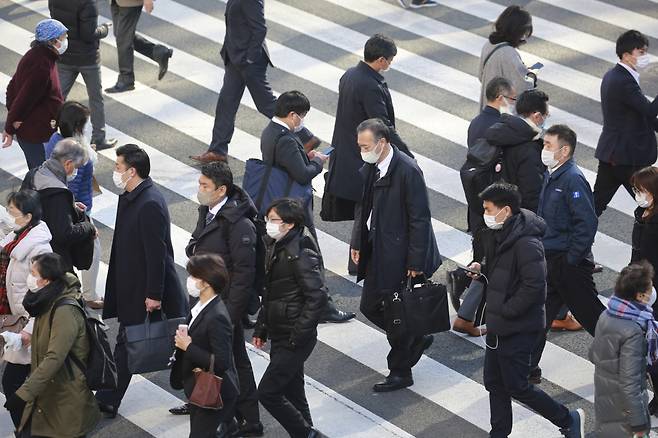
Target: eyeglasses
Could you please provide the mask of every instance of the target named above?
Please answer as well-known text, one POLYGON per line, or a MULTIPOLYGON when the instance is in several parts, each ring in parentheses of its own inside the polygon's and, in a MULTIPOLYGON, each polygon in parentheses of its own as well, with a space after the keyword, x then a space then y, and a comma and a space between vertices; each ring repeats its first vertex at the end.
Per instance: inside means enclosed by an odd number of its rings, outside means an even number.
POLYGON ((266 217, 265 220, 265 222, 270 223, 280 224, 283 223, 283 220, 279 218, 272 218, 266 217))
POLYGON ((515 102, 517 101, 517 98, 509 96, 503 95, 501 95, 505 98, 515 102))

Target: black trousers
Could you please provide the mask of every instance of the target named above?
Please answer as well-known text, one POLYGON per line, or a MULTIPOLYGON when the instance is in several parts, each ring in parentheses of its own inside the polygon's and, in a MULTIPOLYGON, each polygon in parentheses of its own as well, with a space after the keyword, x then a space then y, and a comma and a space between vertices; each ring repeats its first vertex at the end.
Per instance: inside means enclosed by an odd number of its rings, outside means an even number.
POLYGON ((593 265, 590 261, 584 260, 577 266, 571 265, 567 262, 565 252, 547 256, 547 288, 546 311, 546 331, 539 338, 538 344, 533 355, 533 368, 537 367, 544 349, 546 341, 546 335, 553 321, 560 312, 561 308, 565 304, 576 318, 590 335, 594 336, 595 328, 599 318, 605 307, 599 299, 592 273, 593 265))
POLYGON ((118 57, 119 73, 118 82, 122 82, 128 84, 133 84, 135 80, 134 73, 134 50, 136 50, 141 54, 155 60, 154 53, 156 45, 143 37, 136 34, 136 29, 142 10, 142 6, 130 7, 122 7, 116 4, 116 0, 112 0, 111 5, 111 11, 113 23, 113 30, 116 41, 118 57))
POLYGON ((570 427, 571 420, 568 409, 563 405, 558 403, 544 392, 528 382, 532 352, 540 332, 520 333, 504 337, 487 334, 487 344, 493 347, 497 346, 496 350, 486 347, 484 369, 484 384, 489 394, 491 418, 491 427, 490 438, 507 438, 512 432, 512 399, 519 401, 557 426, 563 428, 570 427))
POLYGON ((114 358, 117 369, 117 388, 113 390, 98 390, 95 395, 97 400, 102 403, 118 408, 129 386, 133 374, 128 370, 126 343, 126 336, 123 324, 120 324, 117 336, 117 341, 114 352, 114 358))
POLYGON ((223 84, 217 101, 212 138, 209 150, 224 155, 228 155, 228 146, 234 133, 235 119, 244 91, 247 87, 259 112, 270 119, 274 116, 275 98, 266 76, 266 72, 268 64, 268 58, 262 53, 260 58, 247 65, 237 65, 231 62, 226 62, 223 84))
MULTIPOLYGON (((26 380, 30 373, 31 364, 17 364, 6 362, 6 363, 2 378, 2 388, 6 399, 8 399, 15 394, 15 393, 22 385, 26 380)), ((23 409, 17 410, 9 410, 10 415, 15 428, 19 427, 23 413, 23 409)))
POLYGON ((235 415, 238 421, 244 420, 249 423, 256 423, 260 422, 257 390, 252 368, 246 348, 243 328, 241 322, 237 322, 234 327, 233 340, 233 354, 240 385, 240 392, 235 411, 235 415))
POLYGON ((596 180, 593 193, 594 197, 595 209, 597 216, 601 215, 621 185, 623 185, 629 194, 634 197, 630 180, 631 176, 637 171, 647 166, 614 165, 599 161, 596 180))
POLYGON ((306 438, 313 424, 305 393, 304 372, 304 363, 312 352, 318 340, 314 338, 304 344, 292 349, 288 346, 287 340, 281 341, 272 341, 270 355, 270 362, 258 386, 258 394, 260 402, 267 410, 284 428, 290 434, 291 438, 306 438))
POLYGON ((17 137, 16 139, 24 154, 28 166, 28 170, 33 168, 38 167, 45 161, 45 148, 43 143, 31 143, 21 139, 17 137))
POLYGON ((204 409, 193 405, 189 405, 190 413, 190 431, 189 438, 216 438, 218 429, 221 424, 230 421, 233 416, 236 402, 234 398, 229 400, 223 400, 224 404, 223 408, 219 410, 204 409))

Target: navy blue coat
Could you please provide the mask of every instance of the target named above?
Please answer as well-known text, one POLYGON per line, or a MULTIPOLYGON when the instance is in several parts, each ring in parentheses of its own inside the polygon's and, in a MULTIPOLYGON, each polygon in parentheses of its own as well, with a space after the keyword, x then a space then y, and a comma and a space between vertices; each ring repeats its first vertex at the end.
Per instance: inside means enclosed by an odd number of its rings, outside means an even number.
POLYGON ((267 31, 264 13, 264 0, 228 0, 225 9, 225 17, 226 29, 224 42, 220 54, 225 64, 232 63, 236 65, 244 66, 259 60, 262 54, 271 66, 271 62, 265 40, 267 31))
MULTIPOLYGON (((415 160, 393 147, 393 157, 386 174, 374 183, 373 208, 370 231, 366 224, 370 212, 362 211, 361 207, 367 195, 368 187, 365 188, 361 203, 356 207, 351 244, 352 248, 360 250, 360 256, 357 280, 365 279, 367 266, 375 271, 376 285, 372 285, 371 289, 377 290, 382 294, 392 294, 406 277, 407 270, 421 271, 430 278, 442 263, 431 221, 431 215, 427 190, 423 175, 415 160), (373 233, 372 245, 369 242, 369 233, 373 233)), ((364 181, 371 181, 377 165, 365 164, 360 171, 364 181)))
POLYGON ((657 158, 657 143, 655 133, 658 129, 658 97, 651 102, 645 97, 639 85, 628 71, 622 66, 618 64, 604 75, 601 84, 601 101, 603 116, 603 129, 599 139, 595 155, 602 162, 620 165, 645 166, 653 165, 657 158))
POLYGON ((493 125, 501 120, 501 114, 499 110, 488 105, 482 109, 482 110, 471 122, 468 129, 467 144, 469 148, 473 146, 477 140, 484 137, 485 131, 493 125))
POLYGON ((589 184, 573 159, 566 162, 551 174, 545 173, 543 186, 539 201, 538 214, 545 220, 547 227, 542 241, 546 252, 566 252, 567 262, 573 265, 578 265, 584 258, 591 258, 591 248, 595 238, 598 222, 594 207, 593 195, 589 184))
POLYGON ((149 177, 132 191, 123 193, 119 198, 115 228, 111 251, 106 287, 103 318, 118 317, 119 322, 125 325, 142 324, 146 316, 145 299, 149 298, 162 301, 162 309, 168 318, 184 317, 188 315, 189 305, 187 295, 183 290, 176 273, 170 228, 171 221, 165 199, 155 186, 149 177))

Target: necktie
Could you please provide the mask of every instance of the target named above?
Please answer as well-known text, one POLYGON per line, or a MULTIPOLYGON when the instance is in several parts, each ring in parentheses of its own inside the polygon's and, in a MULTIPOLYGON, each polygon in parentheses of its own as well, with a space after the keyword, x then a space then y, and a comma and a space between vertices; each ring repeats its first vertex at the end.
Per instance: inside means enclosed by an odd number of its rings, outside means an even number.
POLYGON ((215 215, 209 211, 206 215, 205 220, 205 224, 206 226, 214 219, 215 215))

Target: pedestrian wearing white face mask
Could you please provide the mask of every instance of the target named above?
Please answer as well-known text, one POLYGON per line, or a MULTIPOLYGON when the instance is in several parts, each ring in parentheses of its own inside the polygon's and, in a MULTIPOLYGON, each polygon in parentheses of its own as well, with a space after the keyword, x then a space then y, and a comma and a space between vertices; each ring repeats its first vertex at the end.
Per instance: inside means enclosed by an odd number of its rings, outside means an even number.
MULTIPOLYGON (((4 332, 5 350, 2 358, 6 363, 2 379, 3 392, 8 399, 21 386, 29 374, 31 361, 29 348, 34 321, 23 306, 23 300, 28 290, 35 290, 33 282, 34 278, 30 274, 32 258, 40 254, 52 252, 50 241, 52 237, 47 225, 41 221, 42 213, 39 195, 30 189, 9 194, 7 201, 7 212, 11 220, 13 231, 0 241, 0 297, 7 297, 1 300, 0 314, 8 314, 28 317, 28 323, 20 333, 4 332)), ((10 412, 15 428, 19 426, 23 410, 12 410, 10 412)))
POLYGON ((313 351, 317 341, 317 326, 327 303, 327 296, 322 259, 315 239, 305 227, 304 210, 299 201, 287 198, 274 201, 266 211, 267 233, 270 238, 266 268, 266 283, 262 305, 253 337, 253 345, 262 349, 267 341, 271 340, 270 362, 260 382, 258 389, 259 401, 292 437, 316 438, 320 434, 314 429, 310 410, 306 400, 304 378, 304 363, 313 351))
MULTIPOLYGON (((658 275, 655 274, 658 267, 658 217, 654 202, 658 197, 658 168, 650 166, 633 173, 631 180, 638 207, 635 211, 635 220, 632 233, 632 246, 631 263, 637 263, 645 259, 654 268, 653 285, 658 285, 658 275)), ((658 398, 654 397, 649 405, 649 409, 652 415, 658 415, 658 398)), ((658 369, 653 366, 650 370, 652 381, 658 385, 658 369)), ((658 314, 658 304, 650 303, 653 309, 654 317, 658 314)))
MULTIPOLYGON (((117 369, 118 384, 116 390, 99 390, 96 395, 101 411, 112 418, 116 417, 117 411, 130 382, 132 375, 128 367, 125 326, 142 324, 149 313, 162 311, 168 319, 187 316, 189 306, 188 298, 181 285, 176 272, 171 236, 171 221, 166 201, 149 176, 150 172, 150 159, 144 150, 133 144, 127 144, 116 149, 117 157, 113 179, 120 191, 106 283, 103 318, 118 318, 119 326, 114 356, 117 369)), ((156 321, 161 316, 157 313, 152 318, 156 321)))
POLYGON ((427 189, 422 172, 416 162, 390 143, 390 130, 380 119, 369 119, 357 126, 357 139, 364 164, 360 171, 364 187, 361 200, 356 209, 351 240, 351 256, 358 269, 357 281, 364 279, 360 310, 367 318, 387 333, 387 338, 391 348, 388 358, 389 374, 384 381, 373 385, 374 392, 385 392, 397 390, 413 385, 412 369, 433 342, 433 335, 417 336, 405 330, 390 332, 393 317, 390 304, 403 281, 410 277, 430 278, 442 263, 432 226, 427 189))
MULTIPOLYGON (((545 132, 542 159, 547 168, 544 178, 537 214, 545 220, 547 227, 543 238, 547 267, 546 326, 548 329, 565 303, 579 323, 593 336, 598 319, 604 307, 598 297, 598 293, 593 278, 594 263, 591 250, 598 226, 598 220, 595 213, 593 195, 588 182, 574 160, 574 154, 577 142, 577 134, 566 125, 553 125, 545 132)), ((546 340, 545 335, 541 337, 533 358, 533 370, 532 375, 536 378, 541 375, 538 365, 546 340)))
POLYGON ((520 194, 516 186, 506 183, 494 183, 481 193, 487 226, 494 230, 495 236, 486 252, 493 255, 487 258, 485 266, 475 264, 470 268, 486 273, 480 280, 486 282, 486 304, 485 309, 487 330, 483 381, 489 395, 491 418, 490 438, 502 438, 512 435, 512 399, 516 400, 554 424, 564 436, 569 438, 584 437, 584 412, 580 409, 571 411, 535 386, 528 379, 533 353, 540 335, 545 330, 546 268, 542 238, 547 228, 544 220, 532 212, 520 207, 520 194))
POLYGON ((651 101, 646 98, 640 86, 640 73, 649 63, 648 47, 649 42, 646 36, 635 30, 629 30, 621 35, 616 41, 616 52, 620 62, 605 74, 601 83, 601 104, 603 116, 603 129, 599 139, 595 155, 599 162, 594 191, 596 212, 599 217, 622 184, 630 195, 634 195, 630 179, 634 172, 654 163, 657 157, 657 145, 655 132, 658 132, 658 96, 651 101))
POLYGON ((45 19, 38 23, 35 30, 35 40, 31 43, 31 47, 19 62, 14 75, 7 86, 6 101, 8 112, 2 136, 2 148, 10 147, 15 136, 25 156, 29 170, 38 166, 45 161, 43 143, 47 141, 55 130, 55 122, 58 111, 64 100, 61 89, 56 62, 68 46, 67 33, 68 29, 59 21, 52 19, 45 19))
POLYGON ((31 189, 39 192, 43 213, 43 220, 48 226, 52 235, 51 244, 54 252, 61 256, 66 270, 72 273, 74 267, 81 269, 89 269, 92 263, 94 250, 94 241, 97 236, 97 231, 93 224, 86 219, 86 206, 80 202, 76 202, 73 194, 68 187, 68 183, 74 180, 79 170, 89 159, 88 150, 73 138, 65 138, 57 142, 49 158, 40 167, 33 169, 27 173, 20 189, 31 189))

